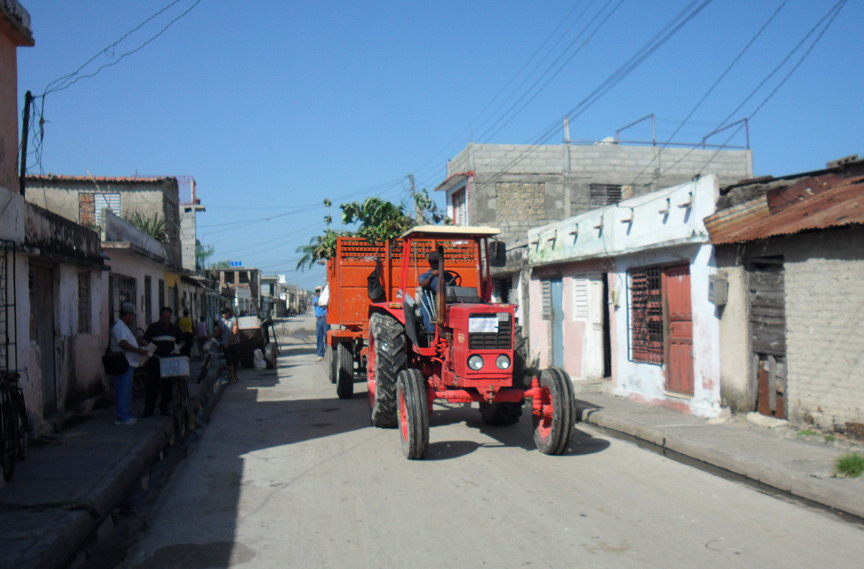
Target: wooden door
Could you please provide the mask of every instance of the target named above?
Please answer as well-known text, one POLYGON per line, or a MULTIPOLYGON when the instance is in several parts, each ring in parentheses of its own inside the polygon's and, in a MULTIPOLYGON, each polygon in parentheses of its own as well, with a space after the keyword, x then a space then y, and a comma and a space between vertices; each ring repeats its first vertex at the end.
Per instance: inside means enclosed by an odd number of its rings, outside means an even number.
POLYGON ((756 408, 760 414, 787 419, 786 385, 785 291, 783 259, 778 257, 752 260, 748 263, 751 359, 751 385, 756 401, 756 408))
POLYGON ((673 393, 694 395, 693 348, 693 327, 689 265, 680 265, 663 268, 663 286, 668 322, 668 338, 666 354, 666 390, 673 393))
POLYGON ((54 297, 54 275, 52 269, 38 264, 31 264, 30 271, 30 298, 31 304, 30 335, 32 340, 38 345, 40 353, 40 365, 42 378, 43 412, 47 414, 57 410, 57 398, 58 388, 55 369, 54 297))

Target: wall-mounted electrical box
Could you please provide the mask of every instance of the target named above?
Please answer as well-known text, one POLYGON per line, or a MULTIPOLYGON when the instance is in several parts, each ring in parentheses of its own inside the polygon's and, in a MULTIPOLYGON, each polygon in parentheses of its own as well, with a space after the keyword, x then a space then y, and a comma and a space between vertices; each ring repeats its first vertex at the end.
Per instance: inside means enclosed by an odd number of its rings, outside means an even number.
POLYGON ((710 302, 717 306, 722 306, 727 303, 728 291, 728 281, 724 276, 718 275, 709 275, 709 287, 708 296, 710 302))

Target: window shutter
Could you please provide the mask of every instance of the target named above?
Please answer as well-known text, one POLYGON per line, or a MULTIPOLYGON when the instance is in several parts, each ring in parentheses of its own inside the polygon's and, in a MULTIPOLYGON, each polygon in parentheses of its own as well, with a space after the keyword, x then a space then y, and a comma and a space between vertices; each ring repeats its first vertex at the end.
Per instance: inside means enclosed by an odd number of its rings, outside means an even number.
POLYGON ((548 279, 542 279, 541 282, 542 306, 542 320, 551 320, 551 281, 548 279))

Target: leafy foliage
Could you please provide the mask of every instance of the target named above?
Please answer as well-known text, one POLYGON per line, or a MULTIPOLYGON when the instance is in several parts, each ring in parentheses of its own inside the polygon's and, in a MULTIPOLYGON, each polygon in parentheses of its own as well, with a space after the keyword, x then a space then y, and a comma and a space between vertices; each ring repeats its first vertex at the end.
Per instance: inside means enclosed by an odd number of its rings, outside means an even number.
MULTIPOLYGON (((404 205, 398 205, 378 197, 371 197, 361 202, 352 202, 339 205, 342 211, 341 220, 343 225, 359 224, 355 231, 337 231, 329 228, 333 217, 327 214, 324 219, 328 226, 323 235, 313 236, 308 244, 298 247, 295 251, 303 254, 297 265, 298 269, 310 268, 316 264, 322 264, 334 256, 338 237, 353 235, 365 238, 373 243, 379 243, 397 238, 407 230, 419 224, 437 224, 450 221, 440 211, 425 189, 412 194, 415 208, 415 217, 410 216, 404 205)), ((324 199, 324 206, 330 207, 331 203, 329 199, 324 199)))
POLYGON ((202 267, 206 267, 206 263, 209 258, 215 253, 215 247, 212 245, 205 245, 200 242, 200 240, 196 240, 196 253, 197 263, 202 267))
POLYGON ((864 455, 856 453, 847 453, 837 458, 835 465, 836 472, 840 475, 848 477, 859 477, 864 471, 864 455))
POLYGON ((125 214, 124 220, 133 225, 146 234, 163 243, 167 243, 169 239, 166 221, 156 213, 150 218, 140 212, 133 212, 125 214))

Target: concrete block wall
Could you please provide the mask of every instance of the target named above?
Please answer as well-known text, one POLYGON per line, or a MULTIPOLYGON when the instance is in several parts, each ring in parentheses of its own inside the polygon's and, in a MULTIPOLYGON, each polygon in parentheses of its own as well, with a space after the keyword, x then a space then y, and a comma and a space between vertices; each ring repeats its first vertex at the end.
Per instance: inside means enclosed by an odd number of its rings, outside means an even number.
POLYGON ((528 229, 566 218, 596 208, 590 201, 590 186, 595 183, 621 186, 624 199, 689 181, 699 172, 703 175, 716 174, 721 186, 752 177, 752 153, 748 150, 726 150, 719 152, 713 149, 669 148, 608 144, 586 145, 549 145, 543 146, 482 144, 472 143, 448 164, 448 175, 464 172, 474 172, 469 199, 469 222, 475 225, 488 224, 502 228, 502 239, 508 243, 523 239, 528 229), (513 183, 542 184, 545 194, 543 219, 538 219, 533 198, 529 209, 513 209, 516 200, 501 201, 499 191, 511 192, 513 183))
POLYGON ((789 239, 785 252, 785 269, 788 379, 790 420, 797 423, 812 423, 825 430, 864 433, 864 390, 861 385, 864 374, 864 344, 859 333, 864 306, 864 228, 852 227, 802 235, 789 239))

